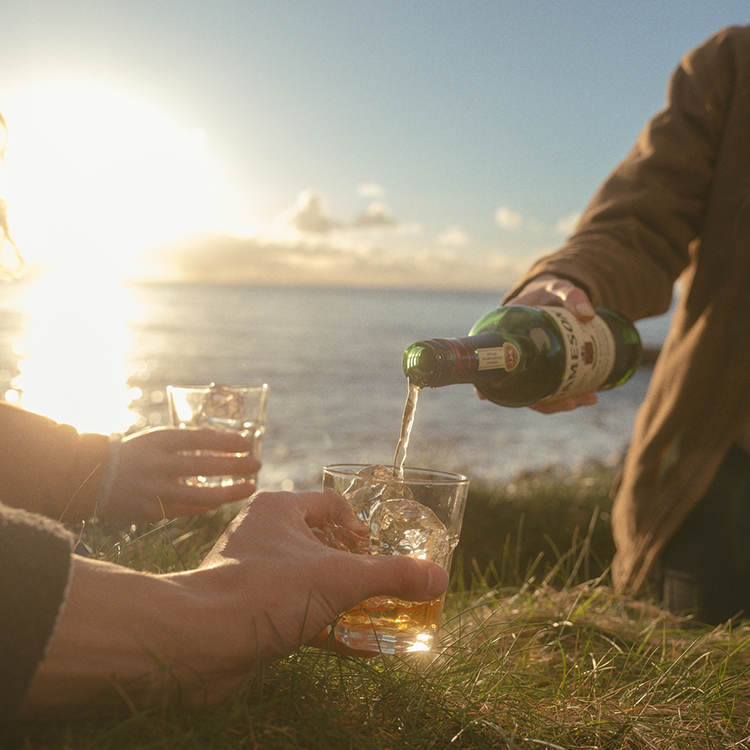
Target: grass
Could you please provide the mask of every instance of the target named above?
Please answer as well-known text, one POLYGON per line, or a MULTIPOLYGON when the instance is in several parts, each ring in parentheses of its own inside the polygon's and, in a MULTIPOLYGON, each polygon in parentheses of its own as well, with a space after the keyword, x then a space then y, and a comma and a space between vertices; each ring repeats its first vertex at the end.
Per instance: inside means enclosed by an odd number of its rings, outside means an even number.
MULTIPOLYGON (((703 629, 662 612, 653 603, 616 594, 609 585, 607 567, 612 551, 608 528, 610 469, 593 465, 575 477, 557 469, 521 476, 505 487, 472 489, 439 644, 429 655, 358 660, 335 657, 323 651, 304 648, 288 658, 257 669, 233 699, 219 707, 194 712, 168 707, 104 718, 28 725, 22 729, 21 748, 113 749, 334 748, 479 748, 531 750, 734 748, 750 747, 750 625, 703 629)), ((109 537, 89 529, 84 540, 96 554, 136 567, 163 570, 192 566, 221 530, 227 518, 218 514, 109 537)))
POLYGON ((471 486, 456 561, 468 583, 474 576, 493 585, 520 586, 543 580, 551 580, 567 585, 600 577, 608 570, 614 551, 609 522, 612 502, 610 492, 618 470, 593 462, 575 474, 557 467, 521 474, 508 484, 497 486, 471 486))

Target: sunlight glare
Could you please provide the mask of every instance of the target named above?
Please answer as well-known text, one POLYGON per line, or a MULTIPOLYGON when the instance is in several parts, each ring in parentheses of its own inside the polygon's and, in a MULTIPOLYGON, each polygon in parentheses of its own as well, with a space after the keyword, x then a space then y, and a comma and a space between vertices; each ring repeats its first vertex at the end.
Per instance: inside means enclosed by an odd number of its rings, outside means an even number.
POLYGON ((206 130, 182 123, 155 104, 111 86, 78 80, 59 80, 26 87, 0 96, 0 108, 9 126, 4 168, 0 172, 0 194, 6 201, 11 232, 30 269, 34 269, 24 303, 28 315, 18 376, 4 398, 82 430, 106 433, 126 430, 135 420, 127 408, 134 394, 128 394, 126 360, 130 347, 131 300, 122 280, 148 277, 153 269, 147 265, 148 250, 202 233, 222 232, 235 223, 241 193, 232 186, 216 156, 212 152, 206 130))
POLYGON ((101 281, 91 284, 84 294, 79 294, 54 273, 29 287, 20 305, 28 315, 29 321, 26 335, 18 344, 20 374, 14 381, 18 399, 24 408, 74 426, 80 431, 106 434, 125 431, 136 419, 128 409, 133 396, 128 393, 126 359, 131 344, 128 326, 133 317, 133 304, 126 288, 115 282, 101 281))
POLYGON ((16 241, 24 253, 47 264, 93 266, 116 278, 135 273, 134 262, 151 248, 202 232, 220 231, 235 223, 240 198, 211 150, 206 131, 185 125, 149 101, 115 88, 90 82, 68 80, 44 83, 6 94, 0 101, 0 109, 8 123, 9 133, 5 167, 0 174, 0 193, 8 203, 9 217, 16 241))

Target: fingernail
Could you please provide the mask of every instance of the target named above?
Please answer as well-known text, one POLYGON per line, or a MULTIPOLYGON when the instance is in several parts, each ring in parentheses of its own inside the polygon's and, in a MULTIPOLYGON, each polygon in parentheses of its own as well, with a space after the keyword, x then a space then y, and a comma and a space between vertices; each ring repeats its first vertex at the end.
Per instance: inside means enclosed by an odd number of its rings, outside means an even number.
POLYGON ((593 317, 595 313, 593 306, 588 302, 582 302, 575 305, 575 310, 578 315, 582 317, 593 317))
POLYGON ((430 566, 428 570, 428 582, 426 594, 431 599, 437 598, 443 594, 448 584, 448 573, 442 568, 436 564, 430 566))

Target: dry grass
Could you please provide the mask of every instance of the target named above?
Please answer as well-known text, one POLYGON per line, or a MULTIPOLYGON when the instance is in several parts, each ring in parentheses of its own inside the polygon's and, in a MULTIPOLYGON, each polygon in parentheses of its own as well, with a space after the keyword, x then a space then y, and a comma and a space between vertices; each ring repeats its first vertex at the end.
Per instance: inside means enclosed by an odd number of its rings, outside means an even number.
MULTIPOLYGON (((250 675, 244 688, 227 704, 198 712, 166 707, 100 719, 27 726, 22 732, 21 748, 109 749, 338 748, 463 748, 579 750, 707 750, 711 748, 750 748, 750 625, 703 628, 667 614, 648 601, 617 595, 608 584, 606 519, 611 471, 598 467, 579 477, 550 472, 526 476, 505 488, 473 491, 463 540, 474 539, 478 556, 464 544, 448 601, 441 640, 430 654, 406 658, 384 657, 363 662, 308 648, 250 675)), ((85 540, 92 553, 136 567, 160 571, 191 567, 220 532, 227 517, 217 514, 147 530, 131 529, 110 537, 89 529, 85 540)))

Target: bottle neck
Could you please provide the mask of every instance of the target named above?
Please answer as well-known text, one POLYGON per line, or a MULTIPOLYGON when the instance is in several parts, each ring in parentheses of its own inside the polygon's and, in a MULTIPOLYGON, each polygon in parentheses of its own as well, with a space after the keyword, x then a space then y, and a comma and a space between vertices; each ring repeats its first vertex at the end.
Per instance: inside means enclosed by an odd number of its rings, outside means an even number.
MULTIPOLYGON (((473 382, 479 368, 479 360, 477 348, 483 335, 466 337, 467 338, 431 339, 417 342, 406 350, 403 360, 403 370, 410 382, 421 387, 439 387, 447 385, 473 382)), ((497 335, 493 334, 493 340, 497 342, 497 335)))

